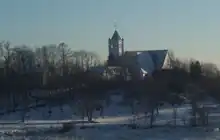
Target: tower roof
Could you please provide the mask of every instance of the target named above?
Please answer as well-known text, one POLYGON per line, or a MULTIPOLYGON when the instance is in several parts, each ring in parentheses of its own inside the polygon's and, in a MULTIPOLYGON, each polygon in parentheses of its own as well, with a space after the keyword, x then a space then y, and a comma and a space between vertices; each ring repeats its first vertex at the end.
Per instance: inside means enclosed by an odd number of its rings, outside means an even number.
POLYGON ((115 30, 111 39, 114 40, 120 40, 121 38, 117 30, 115 30))

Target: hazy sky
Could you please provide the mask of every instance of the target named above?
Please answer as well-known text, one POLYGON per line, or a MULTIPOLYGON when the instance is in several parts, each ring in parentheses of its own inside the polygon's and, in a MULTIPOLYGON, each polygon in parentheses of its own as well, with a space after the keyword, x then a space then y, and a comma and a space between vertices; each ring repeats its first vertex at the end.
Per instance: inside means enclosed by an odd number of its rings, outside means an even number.
POLYGON ((220 64, 218 55, 220 51, 220 0, 0 0, 0 40, 8 40, 16 45, 23 44, 31 45, 56 44, 61 41, 65 42, 74 49, 84 49, 98 52, 104 58, 107 56, 108 38, 112 36, 114 29, 114 21, 116 21, 118 30, 120 34, 125 40, 125 50, 132 50, 163 49, 165 48, 173 50, 177 56, 184 57, 192 57, 220 64))

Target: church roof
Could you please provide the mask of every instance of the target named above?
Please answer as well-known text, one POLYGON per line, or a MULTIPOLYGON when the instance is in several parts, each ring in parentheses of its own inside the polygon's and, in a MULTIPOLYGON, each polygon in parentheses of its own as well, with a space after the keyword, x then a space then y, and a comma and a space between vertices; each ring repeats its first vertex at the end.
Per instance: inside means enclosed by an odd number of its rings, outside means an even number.
POLYGON ((121 38, 117 30, 115 30, 111 39, 114 40, 120 40, 121 38))
POLYGON ((168 53, 168 50, 149 50, 145 51, 128 51, 124 54, 127 55, 132 56, 136 56, 137 62, 142 72, 143 70, 147 72, 147 73, 151 73, 156 69, 161 69, 163 67, 167 53, 168 53))
POLYGON ((168 50, 149 50, 148 52, 150 55, 154 64, 155 64, 156 68, 162 68, 167 54, 168 52, 168 50))

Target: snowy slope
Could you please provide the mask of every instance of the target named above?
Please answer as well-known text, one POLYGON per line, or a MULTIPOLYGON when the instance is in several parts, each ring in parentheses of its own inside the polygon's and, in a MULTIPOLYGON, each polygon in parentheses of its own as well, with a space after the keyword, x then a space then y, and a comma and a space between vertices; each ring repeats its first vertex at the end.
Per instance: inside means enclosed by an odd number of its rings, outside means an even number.
MULTIPOLYGON (((178 107, 177 112, 177 128, 172 127, 172 117, 173 109, 168 106, 161 108, 159 112, 159 115, 156 119, 155 124, 160 126, 150 129, 144 129, 144 127, 136 129, 132 129, 123 124, 131 124, 133 117, 129 108, 124 106, 119 105, 121 98, 116 95, 112 97, 113 101, 110 106, 105 108, 104 114, 104 118, 100 117, 98 112, 95 113, 95 121, 100 122, 96 124, 84 124, 84 126, 94 126, 84 129, 79 128, 83 125, 81 124, 76 125, 74 130, 73 130, 64 134, 55 133, 54 136, 59 136, 63 138, 67 136, 72 137, 84 138, 86 140, 131 140, 135 139, 140 140, 211 140, 220 140, 220 133, 218 129, 215 129, 220 126, 219 119, 220 113, 216 112, 216 113, 210 115, 210 126, 207 128, 191 128, 183 125, 182 119, 189 117, 188 111, 189 105, 178 107)), ((27 125, 22 125, 22 123, 14 124, 9 127, 9 125, 5 125, 3 126, 0 122, 0 132, 4 132, 9 131, 16 129, 23 130, 23 128, 33 129, 37 129, 39 130, 52 127, 61 127, 61 122, 68 121, 72 119, 75 121, 81 118, 77 116, 72 117, 72 110, 67 104, 63 108, 64 112, 61 112, 59 107, 53 107, 51 117, 45 119, 42 114, 45 112, 47 113, 48 109, 46 108, 40 108, 36 111, 32 110, 29 114, 31 119, 27 121, 27 125)), ((18 112, 13 114, 7 115, 1 118, 1 120, 20 120, 20 116, 18 112)), ((140 114, 140 119, 138 119, 137 124, 141 125, 145 125, 147 124, 144 118, 140 114)), ((47 135, 45 134, 41 134, 42 137, 47 135)), ((52 134, 46 134, 49 136, 52 134)))

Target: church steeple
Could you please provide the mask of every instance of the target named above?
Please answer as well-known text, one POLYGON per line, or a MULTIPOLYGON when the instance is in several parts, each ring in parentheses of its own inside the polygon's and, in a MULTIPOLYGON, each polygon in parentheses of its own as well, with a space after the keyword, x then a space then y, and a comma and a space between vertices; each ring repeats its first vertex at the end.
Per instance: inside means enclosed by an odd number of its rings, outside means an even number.
POLYGON ((115 30, 111 38, 110 37, 108 41, 109 55, 109 61, 117 61, 118 58, 124 54, 124 39, 120 37, 120 36, 117 30, 115 28, 115 30))
POLYGON ((111 39, 112 40, 121 40, 121 38, 117 30, 115 30, 111 39))

